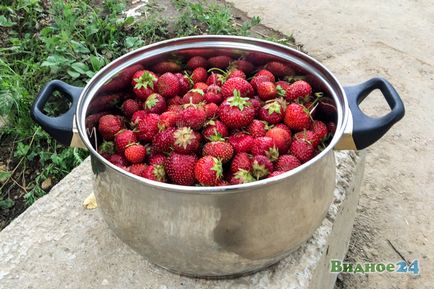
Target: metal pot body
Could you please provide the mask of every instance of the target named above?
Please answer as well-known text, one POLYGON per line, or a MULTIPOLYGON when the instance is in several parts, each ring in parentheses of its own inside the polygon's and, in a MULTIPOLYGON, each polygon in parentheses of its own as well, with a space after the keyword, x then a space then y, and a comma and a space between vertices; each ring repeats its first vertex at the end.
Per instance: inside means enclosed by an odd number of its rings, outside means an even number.
POLYGON ((317 61, 302 52, 271 42, 242 37, 216 36, 201 36, 175 39, 150 45, 132 52, 110 63, 92 78, 85 88, 74 87, 57 80, 50 82, 37 97, 32 108, 32 116, 39 124, 59 141, 68 145, 83 145, 90 151, 95 179, 95 191, 98 205, 111 229, 126 243, 151 262, 175 272, 196 277, 210 277, 233 276, 255 271, 279 261, 311 236, 326 214, 333 197, 336 169, 333 148, 346 149, 363 149, 376 141, 396 122, 404 116, 404 107, 398 94, 388 82, 381 78, 374 78, 356 86, 342 87, 333 74, 317 61), (239 57, 247 58, 259 66, 269 61, 276 60, 288 64, 299 74, 304 75, 313 86, 315 91, 322 91, 334 101, 336 131, 329 145, 313 159, 290 171, 274 177, 247 184, 217 187, 192 187, 161 183, 141 178, 115 166, 98 154, 96 147, 101 143, 95 128, 97 116, 114 108, 110 106, 117 93, 130 86, 132 71, 138 67, 149 67, 158 62, 169 58, 182 60, 197 54, 205 56, 228 55, 235 59, 239 57), (381 118, 370 118, 361 112, 359 104, 373 89, 381 89, 392 111, 381 118), (67 94, 72 103, 70 110, 63 115, 55 118, 43 114, 43 107, 55 89, 67 94))
POLYGON ((249 189, 239 189, 229 192, 225 191, 206 194, 200 194, 188 192, 177 192, 144 186, 141 182, 135 179, 127 179, 98 159, 92 158, 93 166, 98 172, 95 177, 95 191, 98 205, 106 221, 117 236, 150 261, 171 271, 192 276, 205 276, 209 277, 235 275, 251 272, 275 263, 287 255, 310 237, 323 220, 332 201, 335 184, 335 165, 334 154, 331 150, 320 161, 295 175, 270 184, 249 189))

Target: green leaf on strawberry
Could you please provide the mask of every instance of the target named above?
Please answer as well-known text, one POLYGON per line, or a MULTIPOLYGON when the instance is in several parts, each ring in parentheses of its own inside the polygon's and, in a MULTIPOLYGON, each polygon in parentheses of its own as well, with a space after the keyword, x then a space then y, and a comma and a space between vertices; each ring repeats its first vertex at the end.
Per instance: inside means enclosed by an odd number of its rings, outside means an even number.
POLYGON ((220 160, 214 157, 213 158, 214 164, 212 168, 210 169, 216 172, 216 174, 217 178, 221 178, 223 175, 223 171, 222 164, 220 160))
POLYGON ((137 84, 133 87, 136 89, 145 88, 145 89, 149 87, 152 89, 154 89, 154 82, 158 80, 157 79, 155 76, 148 72, 144 72, 139 78, 135 78, 134 80, 136 83, 137 84))
POLYGON ((234 90, 233 95, 234 95, 233 97, 229 97, 227 100, 231 107, 238 107, 240 111, 243 111, 245 107, 250 106, 251 106, 251 104, 248 100, 250 99, 247 97, 241 97, 240 91, 238 90, 234 90))
POLYGON ((156 96, 158 95, 155 94, 151 94, 153 95, 150 95, 147 99, 145 103, 145 108, 151 109, 153 107, 158 103, 158 100, 156 96))

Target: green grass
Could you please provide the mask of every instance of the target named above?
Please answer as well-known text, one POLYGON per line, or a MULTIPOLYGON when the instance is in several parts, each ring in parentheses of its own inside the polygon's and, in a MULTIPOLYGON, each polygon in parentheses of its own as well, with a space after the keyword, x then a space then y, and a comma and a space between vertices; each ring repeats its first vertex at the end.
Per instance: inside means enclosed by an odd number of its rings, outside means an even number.
POLYGON ((216 3, 211 3, 206 6, 199 3, 195 3, 185 0, 173 0, 175 7, 181 12, 175 23, 177 36, 186 36, 200 34, 217 34, 232 35, 249 36, 252 28, 260 23, 260 17, 254 17, 240 24, 237 23, 229 8, 216 3))
MULTIPOLYGON (((179 11, 171 32, 168 31, 169 24, 150 4, 151 13, 146 13, 146 18, 136 19, 124 16, 125 3, 117 0, 108 0, 97 6, 90 1, 78 0, 65 1, 61 0, 44 1, 32 0, 5 0, 0 5, 0 117, 5 124, 0 130, 0 143, 10 148, 10 158, 3 157, 3 164, 0 164, 0 209, 14 207, 14 199, 10 197, 13 191, 20 190, 27 206, 46 193, 42 185, 45 180, 50 179, 55 183, 61 179, 87 156, 87 152, 81 149, 62 147, 30 119, 29 111, 34 98, 44 84, 53 79, 60 79, 73 85, 82 86, 101 68, 112 60, 133 49, 154 42, 173 37, 206 33, 211 34, 226 34, 249 35, 252 27, 260 22, 259 18, 253 18, 249 21, 238 24, 228 8, 219 4, 211 4, 207 6, 182 0, 171 1, 179 11)), ((57 115, 66 109, 54 97, 45 110, 48 114, 57 115)))
MULTIPOLYGON (((12 157, 8 166, 3 165, 0 169, 0 209, 14 206, 14 200, 10 198, 11 190, 18 187, 23 191, 25 201, 28 205, 46 193, 41 186, 42 182, 48 178, 55 182, 61 179, 87 156, 87 152, 76 148, 67 148, 60 145, 31 120, 29 110, 34 98, 45 83, 52 79, 60 79, 72 84, 81 86, 106 64, 130 50, 169 37, 166 28, 168 24, 156 17, 148 18, 146 22, 137 21, 131 17, 125 17, 122 13, 125 7, 123 2, 111 0, 98 7, 93 6, 89 1, 75 0, 66 2, 58 0, 52 1, 48 7, 44 1, 31 0, 5 1, 0 7, 0 38, 1 44, 0 52, 2 56, 0 60, 0 116, 6 123, 0 130, 0 141, 7 144, 13 150, 12 157), (21 181, 23 175, 31 175, 33 179, 21 181), (28 173, 30 167, 32 174, 28 173)), ((57 115, 62 109, 58 102, 52 101, 46 110, 48 114, 57 115)))

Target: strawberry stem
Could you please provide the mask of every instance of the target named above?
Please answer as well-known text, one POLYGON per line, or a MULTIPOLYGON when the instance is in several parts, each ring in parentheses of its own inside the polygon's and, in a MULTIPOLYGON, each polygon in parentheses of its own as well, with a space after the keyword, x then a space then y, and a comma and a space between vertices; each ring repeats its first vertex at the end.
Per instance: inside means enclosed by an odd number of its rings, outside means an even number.
POLYGON ((137 89, 144 88, 146 88, 145 89, 149 87, 152 89, 154 89, 154 82, 157 81, 157 78, 149 72, 145 71, 139 78, 135 78, 134 80, 136 83, 137 84, 133 87, 137 89))
POLYGON ((210 169, 216 172, 216 176, 217 178, 221 178, 223 175, 223 170, 221 161, 217 158, 213 157, 214 164, 212 168, 210 169))
POLYGON ((222 74, 222 75, 226 75, 228 73, 223 70, 219 68, 212 68, 207 71, 208 73, 216 71, 222 74))
POLYGON ((234 90, 233 93, 234 96, 227 99, 227 101, 231 107, 238 107, 240 111, 243 111, 245 107, 250 106, 251 104, 248 100, 250 99, 246 97, 245 98, 241 97, 240 91, 238 90, 234 90))
POLYGON ((191 144, 194 139, 196 139, 196 137, 193 133, 193 131, 191 128, 187 127, 183 127, 178 129, 174 132, 175 142, 175 144, 181 146, 185 149, 187 148, 187 146, 191 144))
POLYGON ((255 181, 254 177, 252 176, 250 172, 244 169, 240 169, 235 173, 234 177, 239 180, 240 180, 241 183, 247 183, 255 181))

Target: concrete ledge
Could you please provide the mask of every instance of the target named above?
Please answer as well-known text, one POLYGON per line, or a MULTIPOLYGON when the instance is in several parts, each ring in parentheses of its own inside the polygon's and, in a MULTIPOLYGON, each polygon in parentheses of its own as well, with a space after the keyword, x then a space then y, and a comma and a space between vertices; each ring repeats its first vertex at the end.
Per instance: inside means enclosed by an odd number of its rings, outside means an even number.
POLYGON ((151 264, 124 244, 108 229, 98 210, 85 210, 82 206, 82 202, 92 191, 92 175, 89 158, 74 170, 63 180, 53 188, 49 194, 39 200, 0 233, 0 288, 143 288, 156 289, 179 288, 266 288, 270 289, 277 288, 333 288, 337 276, 328 272, 329 259, 343 259, 347 250, 359 195, 360 182, 363 175, 364 155, 357 155, 353 152, 336 152, 336 158, 338 166, 337 185, 335 192, 335 200, 322 224, 309 241, 277 265, 255 274, 236 279, 213 281, 187 278, 172 274, 151 264))

